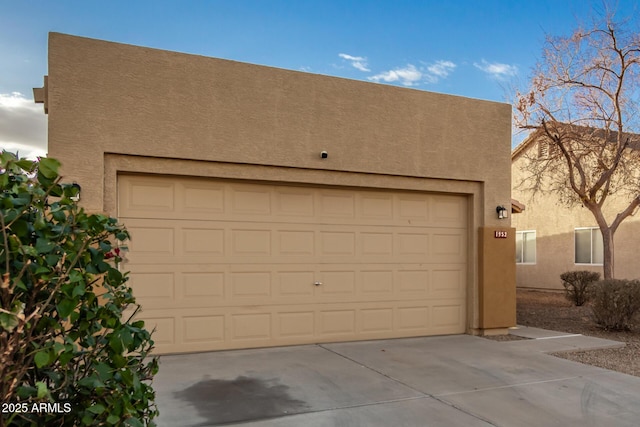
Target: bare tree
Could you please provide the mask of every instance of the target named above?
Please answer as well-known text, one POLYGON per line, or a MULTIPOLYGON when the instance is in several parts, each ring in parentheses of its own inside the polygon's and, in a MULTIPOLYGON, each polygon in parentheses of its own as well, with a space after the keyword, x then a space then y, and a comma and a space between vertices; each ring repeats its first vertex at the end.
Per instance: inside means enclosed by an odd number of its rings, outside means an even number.
POLYGON ((515 121, 520 128, 535 130, 531 137, 538 139, 538 150, 529 150, 523 187, 536 192, 554 192, 568 205, 581 204, 592 213, 602 233, 604 257, 603 268, 604 278, 614 278, 614 235, 620 224, 640 206, 640 66, 640 29, 630 21, 616 21, 613 13, 606 13, 604 17, 597 19, 587 28, 577 28, 569 37, 547 37, 541 58, 536 67, 528 89, 516 95, 515 121), (626 207, 615 212, 608 203, 615 194, 616 199, 625 201, 626 207))

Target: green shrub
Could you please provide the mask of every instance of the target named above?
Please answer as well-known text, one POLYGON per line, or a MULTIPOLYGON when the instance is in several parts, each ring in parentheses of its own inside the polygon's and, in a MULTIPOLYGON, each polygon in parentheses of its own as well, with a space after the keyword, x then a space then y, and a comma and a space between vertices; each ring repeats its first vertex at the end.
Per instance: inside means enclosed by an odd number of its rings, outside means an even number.
POLYGON ((640 311, 640 281, 634 280, 609 279, 594 283, 592 290, 592 312, 595 322, 603 328, 607 330, 629 330, 632 326, 632 322, 635 314, 640 311))
POLYGON ((123 311, 135 304, 130 288, 126 287, 127 275, 119 271, 118 264, 121 260, 120 244, 128 239, 128 233, 116 220, 105 215, 85 213, 71 198, 79 191, 72 186, 60 184, 57 160, 45 158, 37 162, 16 159, 14 155, 4 152, 0 156, 0 277, 0 402, 18 404, 23 412, 1 413, 0 426, 44 425, 48 426, 105 425, 125 425, 134 426, 155 425, 152 420, 157 414, 151 381, 158 368, 157 359, 147 357, 153 345, 150 333, 144 329, 144 323, 123 316, 123 311))
POLYGON ((590 296, 589 289, 593 283, 598 281, 601 275, 597 272, 587 271, 569 271, 560 275, 565 291, 565 296, 568 300, 573 302, 577 306, 582 306, 588 301, 590 296))

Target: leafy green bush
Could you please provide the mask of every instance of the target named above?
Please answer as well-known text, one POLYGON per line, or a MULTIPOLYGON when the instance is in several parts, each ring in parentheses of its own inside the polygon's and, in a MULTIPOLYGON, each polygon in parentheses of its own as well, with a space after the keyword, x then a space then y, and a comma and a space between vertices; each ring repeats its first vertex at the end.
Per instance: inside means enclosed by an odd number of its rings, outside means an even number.
POLYGON ((636 313, 640 312, 640 281, 633 280, 609 279, 594 283, 592 290, 592 312, 595 322, 603 328, 609 330, 629 330, 632 326, 633 319, 636 313))
POLYGON ((126 286, 127 276, 116 268, 122 259, 119 244, 130 238, 127 232, 116 220, 105 215, 87 213, 70 198, 78 192, 73 186, 61 184, 58 172, 59 162, 48 157, 36 162, 16 159, 14 155, 4 152, 0 156, 0 248, 0 301, 0 402, 14 405, 11 413, 3 413, 0 418, 0 426, 44 425, 49 426, 104 425, 125 425, 134 426, 155 425, 152 420, 158 412, 154 402, 155 394, 150 382, 158 369, 157 359, 147 357, 153 345, 150 333, 144 329, 144 323, 123 316, 124 310, 136 304, 130 288, 126 286))
POLYGON ((583 306, 590 298, 589 289, 592 284, 600 279, 600 275, 598 272, 586 271, 569 271, 560 275, 565 291, 565 296, 568 300, 573 302, 577 306, 583 306))

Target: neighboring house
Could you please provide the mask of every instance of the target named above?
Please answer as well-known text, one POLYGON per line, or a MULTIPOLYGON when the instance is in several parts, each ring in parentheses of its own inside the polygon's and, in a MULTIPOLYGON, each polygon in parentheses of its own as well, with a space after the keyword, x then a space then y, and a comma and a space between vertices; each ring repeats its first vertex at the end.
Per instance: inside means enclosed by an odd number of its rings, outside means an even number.
MULTIPOLYGON (((516 229, 516 264, 517 286, 521 288, 563 289, 560 275, 564 272, 578 270, 588 270, 602 273, 603 250, 601 233, 591 212, 580 205, 567 207, 555 193, 549 192, 535 194, 522 183, 527 174, 526 164, 533 159, 554 155, 554 146, 549 144, 540 136, 541 132, 534 132, 512 152, 512 196, 526 206, 523 212, 513 217, 512 224, 516 229)), ((614 236, 615 252, 615 277, 620 278, 640 278, 640 264, 637 260, 638 254, 638 241, 640 237, 640 214, 626 218, 614 236)), ((609 197, 606 202, 608 223, 619 212, 629 204, 629 200, 615 195, 609 197)))
POLYGON ((504 104, 101 41, 54 33, 49 38, 48 79, 36 94, 48 113, 49 155, 60 160, 65 181, 79 183, 83 207, 119 217, 132 234, 125 270, 131 271, 131 285, 149 326, 158 328, 154 336, 158 353, 166 353, 445 334, 500 334, 515 324, 515 240, 509 217, 499 220, 495 207, 509 205, 511 192, 510 169, 511 106, 504 104))

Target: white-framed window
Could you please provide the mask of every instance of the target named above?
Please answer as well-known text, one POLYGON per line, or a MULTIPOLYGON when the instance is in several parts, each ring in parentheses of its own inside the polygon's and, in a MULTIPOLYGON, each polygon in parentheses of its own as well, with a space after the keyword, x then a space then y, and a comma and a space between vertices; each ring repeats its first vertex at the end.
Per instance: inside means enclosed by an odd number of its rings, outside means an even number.
POLYGON ((521 264, 536 264, 536 230, 528 230, 526 231, 516 231, 516 263, 521 264))
POLYGON ((603 240, 601 232, 598 227, 583 227, 575 229, 575 264, 588 264, 603 265, 603 240))

